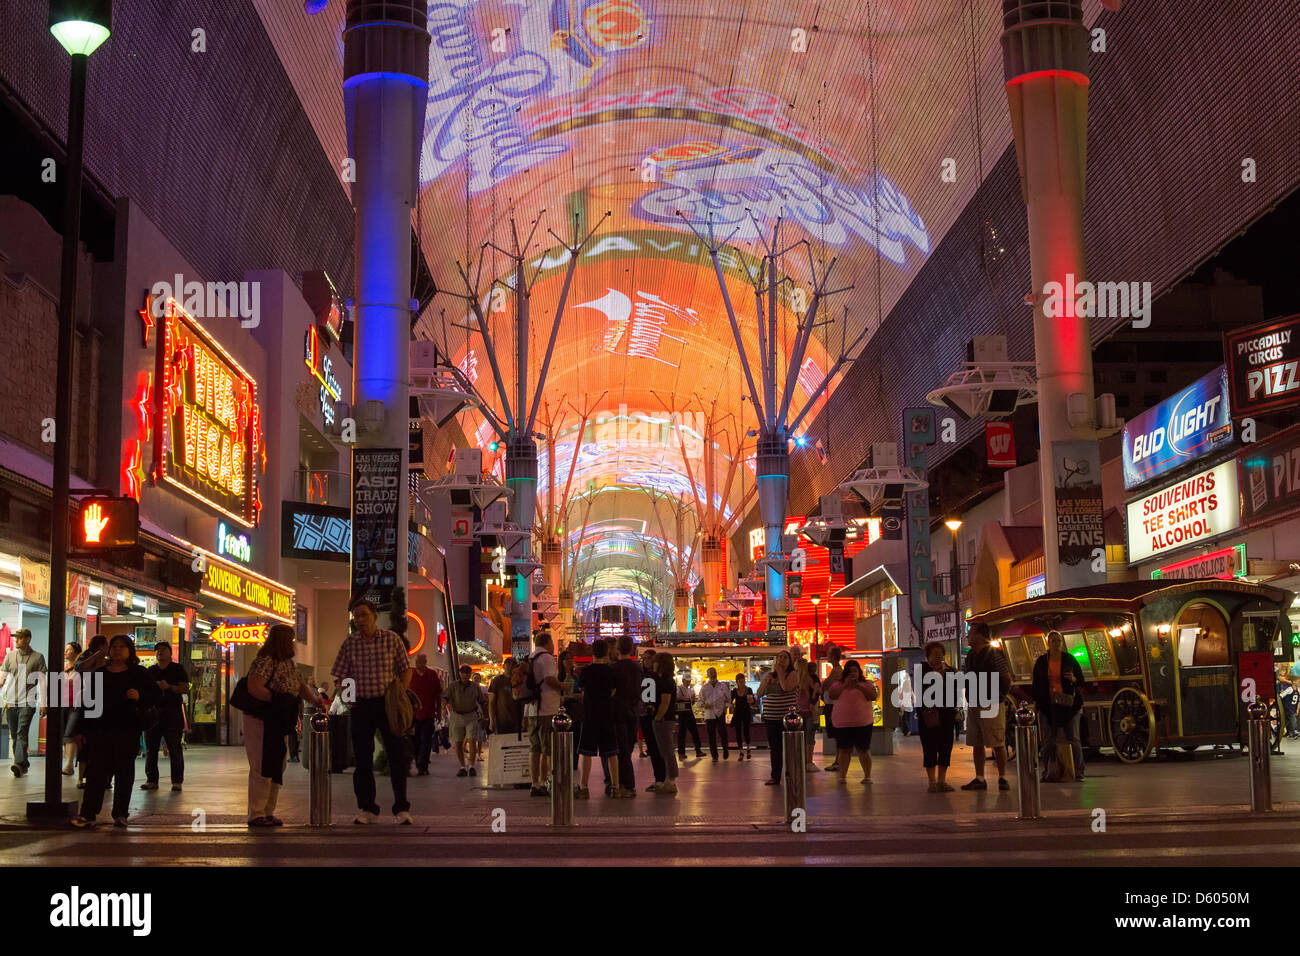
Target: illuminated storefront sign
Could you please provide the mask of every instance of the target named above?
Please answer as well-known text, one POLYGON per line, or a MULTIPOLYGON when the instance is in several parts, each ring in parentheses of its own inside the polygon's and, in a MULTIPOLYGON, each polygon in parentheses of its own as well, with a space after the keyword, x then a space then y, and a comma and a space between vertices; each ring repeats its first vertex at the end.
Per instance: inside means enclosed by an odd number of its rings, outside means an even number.
POLYGON ((211 631, 211 640, 216 643, 224 645, 259 645, 265 642, 269 626, 263 622, 258 624, 240 625, 224 624, 211 631))
POLYGON ((264 614, 284 623, 295 623, 295 597, 293 589, 209 554, 205 556, 207 565, 200 588, 200 593, 220 599, 228 603, 255 613, 264 614))
POLYGON ((169 298, 166 302, 163 330, 158 342, 155 379, 158 384, 156 446, 159 478, 249 528, 257 524, 261 503, 256 474, 266 466, 256 382, 195 319, 169 298))
POLYGON ((1243 493, 1244 520, 1251 525, 1274 520, 1300 509, 1300 432, 1293 428, 1271 437, 1266 441, 1245 447, 1238 457, 1238 464, 1243 493))
POLYGON ((1129 502, 1126 507, 1128 562, 1132 564, 1169 553, 1238 528, 1242 523, 1235 461, 1229 461, 1144 497, 1129 502))
POLYGON ((1300 329, 1300 314, 1234 331, 1224 336, 1224 352, 1231 392, 1233 414, 1238 418, 1266 413, 1300 404, 1300 338, 1295 335, 1300 329))
POLYGON ((333 372, 332 359, 327 353, 328 344, 322 341, 316 325, 308 327, 305 339, 305 364, 320 386, 319 395, 320 406, 323 420, 326 425, 332 425, 335 416, 334 403, 342 396, 341 387, 333 372))
POLYGON ((218 527, 218 554, 229 556, 244 563, 248 563, 252 560, 251 546, 245 534, 234 534, 230 532, 224 522, 219 522, 218 527))
POLYGON ((1230 579, 1244 577, 1247 572, 1247 560, 1245 543, 1216 551, 1152 571, 1150 576, 1154 579, 1182 580, 1187 579, 1218 578, 1230 579))
POLYGON ((1150 479, 1174 470, 1199 458, 1232 439, 1233 430, 1229 404, 1228 371, 1222 365, 1185 389, 1124 424, 1122 451, 1125 489, 1131 489, 1150 479))

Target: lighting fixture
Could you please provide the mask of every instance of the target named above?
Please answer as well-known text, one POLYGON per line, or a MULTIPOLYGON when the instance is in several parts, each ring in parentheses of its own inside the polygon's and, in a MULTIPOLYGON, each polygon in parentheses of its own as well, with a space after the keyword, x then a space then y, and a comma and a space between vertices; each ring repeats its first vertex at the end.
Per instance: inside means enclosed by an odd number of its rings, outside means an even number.
POLYGON ((49 30, 69 55, 91 55, 111 34, 111 0, 50 0, 49 30))

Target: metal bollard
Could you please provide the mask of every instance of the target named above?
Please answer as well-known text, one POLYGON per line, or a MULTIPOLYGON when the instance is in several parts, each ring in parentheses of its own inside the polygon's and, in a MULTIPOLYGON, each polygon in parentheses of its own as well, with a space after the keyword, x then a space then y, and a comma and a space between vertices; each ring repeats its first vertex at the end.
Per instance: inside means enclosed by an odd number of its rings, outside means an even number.
POLYGON ((793 822, 795 810, 803 811, 806 823, 806 766, 804 721, 795 708, 791 707, 783 719, 783 759, 785 770, 784 787, 785 809, 785 824, 793 822))
POLYGON ((309 760, 309 825, 315 827, 331 826, 331 783, 330 772, 331 750, 328 713, 316 712, 311 714, 307 722, 308 734, 307 749, 309 760))
POLYGON ((1271 781, 1269 757, 1269 729, 1268 709, 1262 701, 1257 700, 1248 705, 1249 750, 1251 813, 1265 813, 1271 811, 1271 781))
POLYGON ((551 796, 551 826, 570 827, 574 825, 573 745, 572 720, 562 707, 553 719, 551 758, 552 791, 551 796))
POLYGON ((1018 819, 1039 819, 1041 815, 1041 788, 1039 766, 1039 743, 1036 711, 1027 704, 1022 704, 1016 711, 1016 761, 1017 765, 1018 819))

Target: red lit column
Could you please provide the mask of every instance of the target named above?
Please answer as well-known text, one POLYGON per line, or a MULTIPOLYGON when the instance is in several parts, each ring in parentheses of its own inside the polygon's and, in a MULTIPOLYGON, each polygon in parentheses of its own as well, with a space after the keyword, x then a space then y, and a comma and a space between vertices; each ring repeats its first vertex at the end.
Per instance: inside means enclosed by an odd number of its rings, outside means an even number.
POLYGON ((1048 318, 1044 312, 1044 289, 1050 281, 1067 286, 1067 274, 1082 281, 1086 267, 1081 214, 1085 191, 1088 32, 1082 22, 1082 3, 1077 0, 1058 0, 1050 5, 1029 0, 1004 0, 1004 30, 1002 41, 1008 103, 1013 126, 1023 197, 1027 207, 1034 307, 1034 341, 1037 370, 1040 441, 1040 476, 1043 508, 1046 587, 1049 592, 1060 589, 1053 452, 1053 442, 1096 439, 1093 377, 1089 321, 1068 307, 1065 316, 1048 318), (1071 427, 1066 404, 1071 394, 1086 395, 1087 421, 1071 427))

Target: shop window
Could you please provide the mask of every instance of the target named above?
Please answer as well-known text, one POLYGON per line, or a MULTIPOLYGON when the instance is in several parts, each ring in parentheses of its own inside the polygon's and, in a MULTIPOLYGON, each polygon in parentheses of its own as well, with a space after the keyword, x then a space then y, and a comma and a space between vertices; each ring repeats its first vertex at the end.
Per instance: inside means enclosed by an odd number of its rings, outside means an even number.
POLYGON ((1224 666, 1229 663, 1227 624, 1222 615, 1209 604, 1197 603, 1189 606, 1180 614, 1175 629, 1177 635, 1179 665, 1185 667, 1224 666))
POLYGON ((1040 634, 1029 635, 1025 637, 1025 642, 1031 665, 1047 650, 1046 639, 1046 635, 1040 634))
POLYGON ((1115 665, 1106 633, 1100 630, 1090 630, 1085 632, 1087 646, 1092 662, 1094 675, 1098 677, 1116 675, 1115 665))
POLYGON ((1070 632, 1063 635, 1065 642, 1065 650, 1072 655, 1079 664, 1086 679, 1091 679, 1094 675, 1093 664, 1082 632, 1070 632))
POLYGON ((1003 647, 1006 653, 1014 676, 1018 679, 1028 679, 1032 674, 1032 664, 1022 637, 1010 637, 1003 640, 1003 647))

